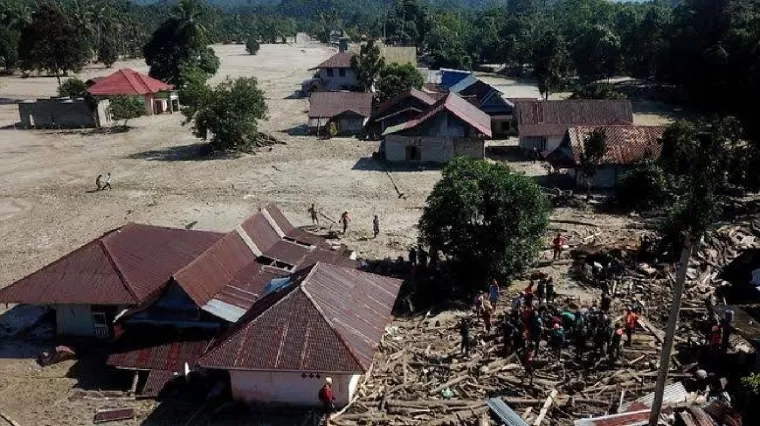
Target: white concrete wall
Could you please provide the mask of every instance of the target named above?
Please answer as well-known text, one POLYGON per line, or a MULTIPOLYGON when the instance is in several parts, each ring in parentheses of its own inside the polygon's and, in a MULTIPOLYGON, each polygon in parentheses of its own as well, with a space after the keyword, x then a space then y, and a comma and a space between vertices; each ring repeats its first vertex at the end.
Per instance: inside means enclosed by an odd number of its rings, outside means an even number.
POLYGON ((92 318, 91 305, 54 305, 56 313, 57 334, 63 335, 82 336, 95 336, 92 318))
POLYGON ((324 82, 323 90, 331 91, 332 90, 340 90, 343 88, 348 88, 352 86, 356 86, 358 84, 356 74, 354 70, 350 68, 345 69, 345 76, 341 78, 339 69, 334 68, 332 77, 327 75, 327 69, 319 69, 319 78, 324 82))
POLYGON ((332 388, 336 399, 336 406, 346 406, 356 390, 360 375, 335 375, 319 373, 320 378, 310 377, 303 378, 301 372, 271 372, 230 370, 230 376, 233 399, 248 401, 276 403, 294 405, 317 406, 321 404, 318 398, 319 391, 324 383, 324 378, 328 376, 334 380, 332 388))
POLYGON ((340 118, 336 120, 336 125, 337 123, 339 133, 344 135, 347 134, 355 134, 360 133, 363 129, 367 119, 356 117, 348 117, 346 118, 340 118))
POLYGON ((475 139, 465 139, 445 137, 411 137, 396 135, 388 135, 385 140, 384 146, 386 159, 393 162, 406 161, 406 150, 407 146, 416 146, 420 148, 421 156, 420 161, 442 163, 450 160, 457 156, 465 156, 482 160, 485 156, 484 151, 484 141, 475 139))

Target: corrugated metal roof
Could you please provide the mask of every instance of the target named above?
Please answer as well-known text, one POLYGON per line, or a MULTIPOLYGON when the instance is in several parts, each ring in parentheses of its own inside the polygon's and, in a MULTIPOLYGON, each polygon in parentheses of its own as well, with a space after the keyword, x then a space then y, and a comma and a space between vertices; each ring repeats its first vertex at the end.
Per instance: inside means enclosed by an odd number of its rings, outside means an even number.
POLYGON ((556 100, 546 101, 532 100, 528 101, 517 100, 514 115, 518 125, 518 130, 521 137, 563 135, 570 126, 598 125, 614 125, 633 124, 632 106, 629 100, 556 100))
POLYGON ((487 400, 487 404, 492 411, 502 420, 506 426, 528 426, 528 423, 505 403, 501 398, 497 397, 495 398, 491 398, 487 400))
POLYGON ((403 92, 384 102, 377 108, 373 114, 376 118, 401 102, 406 100, 413 99, 417 100, 423 105, 429 106, 435 104, 436 99, 429 94, 417 89, 411 89, 403 92))
POLYGON ((251 370, 315 370, 329 372, 365 372, 370 366, 379 341, 390 318, 390 314, 400 287, 400 281, 351 269, 319 263, 294 275, 295 284, 259 300, 245 317, 212 347, 210 351, 198 361, 201 366, 212 368, 251 370))
POLYGON ((714 400, 701 408, 708 414, 708 415, 721 425, 730 426, 742 426, 742 416, 736 408, 731 407, 725 402, 718 400, 714 400))
POLYGON ((389 127, 384 131, 383 135, 387 135, 414 128, 443 111, 447 111, 474 128, 479 132, 489 137, 492 137, 491 124, 491 117, 463 98, 455 94, 451 93, 442 99, 422 113, 419 117, 398 125, 389 127))
MULTIPOLYGON (((681 382, 677 382, 666 386, 664 390, 662 406, 664 407, 686 401, 689 395, 681 382)), ((651 409, 654 399, 654 393, 652 392, 627 404, 623 404, 620 408, 620 411, 629 412, 644 408, 651 409)))
POLYGON ((603 416, 585 419, 579 419, 574 421, 574 426, 640 426, 648 424, 648 422, 651 410, 644 410, 641 411, 622 413, 603 416))
POLYGON ((262 295, 264 289, 270 280, 289 275, 286 271, 273 268, 254 262, 241 270, 217 295, 202 308, 212 314, 231 322, 235 322, 247 312, 262 295))
POLYGON ((151 328, 144 330, 138 329, 126 331, 114 345, 112 352, 107 359, 107 365, 126 369, 145 370, 159 370, 183 373, 185 363, 192 366, 208 347, 211 337, 198 330, 179 335, 177 329, 171 328, 163 330, 151 328))
POLYGON ((175 377, 179 377, 173 371, 159 370, 151 370, 142 389, 139 394, 141 397, 148 398, 154 398, 158 396, 164 388, 168 382, 172 381, 175 377))
POLYGON ((200 308, 212 299, 244 268, 256 260, 256 256, 237 232, 233 231, 225 236, 213 245, 191 263, 173 275, 174 279, 200 308))
POLYGON ((264 252, 264 256, 295 266, 299 265, 310 250, 308 247, 287 241, 280 240, 264 252))
POLYGON ((279 207, 274 204, 270 204, 265 206, 262 210, 267 212, 277 225, 286 235, 296 229, 286 217, 279 207))
POLYGON ((173 86, 131 69, 121 69, 104 78, 103 78, 87 89, 92 95, 106 96, 125 95, 143 95, 172 90, 173 86))
POLYGON ((346 112, 352 112, 362 117, 369 118, 372 113, 372 104, 373 94, 361 92, 316 92, 311 95, 310 99, 309 118, 329 118, 337 116, 346 112))
POLYGON ((280 237, 270 223, 269 223, 260 211, 243 222, 241 226, 244 231, 257 247, 260 251, 264 252, 282 239, 280 237))
POLYGON ((569 127, 568 132, 569 143, 572 149, 573 158, 576 164, 580 164, 586 141, 594 131, 601 130, 606 134, 606 151, 600 164, 630 164, 650 158, 654 159, 659 158, 662 148, 660 140, 665 130, 665 126, 647 126, 623 125, 621 126, 587 126, 569 127))
POLYGON ((320 64, 314 67, 309 70, 314 70, 326 68, 351 68, 351 61, 355 54, 356 53, 345 51, 347 52, 340 52, 335 54, 320 64))
POLYGON ((108 233, 20 280, 0 290, 0 302, 10 303, 135 305, 141 303, 164 287, 173 273, 186 265, 223 235, 219 233, 168 228, 139 224, 129 224, 108 233))

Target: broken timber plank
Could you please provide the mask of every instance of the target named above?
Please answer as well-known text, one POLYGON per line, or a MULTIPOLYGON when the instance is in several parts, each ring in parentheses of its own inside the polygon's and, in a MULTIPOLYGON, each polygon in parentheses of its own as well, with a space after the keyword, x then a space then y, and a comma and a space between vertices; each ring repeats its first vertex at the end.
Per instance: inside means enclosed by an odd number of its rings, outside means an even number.
POLYGON ((556 389, 554 389, 547 398, 536 419, 533 423, 533 426, 539 426, 543 420, 552 404, 554 400, 558 393, 556 389))
POLYGON ((449 388, 454 385, 459 383, 469 378, 470 376, 465 374, 457 377, 444 383, 437 387, 430 390, 429 393, 432 394, 436 394, 442 391, 447 388, 449 388))
POLYGON ((98 424, 115 421, 133 419, 135 414, 134 409, 130 408, 128 409, 119 409, 103 410, 96 413, 93 419, 93 424, 98 424))

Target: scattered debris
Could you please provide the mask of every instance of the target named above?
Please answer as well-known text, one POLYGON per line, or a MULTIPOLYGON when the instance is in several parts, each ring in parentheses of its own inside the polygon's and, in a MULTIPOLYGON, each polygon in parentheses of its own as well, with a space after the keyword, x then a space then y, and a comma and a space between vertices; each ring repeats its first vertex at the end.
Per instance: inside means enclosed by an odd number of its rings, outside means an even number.
POLYGON ((104 410, 98 411, 95 415, 93 419, 93 424, 99 424, 116 421, 133 419, 135 415, 135 410, 130 408, 128 409, 114 409, 104 410))
POLYGON ((40 366, 47 366, 59 363, 63 361, 68 360, 76 359, 76 354, 73 349, 62 345, 60 345, 51 350, 43 351, 38 357, 37 361, 40 366))

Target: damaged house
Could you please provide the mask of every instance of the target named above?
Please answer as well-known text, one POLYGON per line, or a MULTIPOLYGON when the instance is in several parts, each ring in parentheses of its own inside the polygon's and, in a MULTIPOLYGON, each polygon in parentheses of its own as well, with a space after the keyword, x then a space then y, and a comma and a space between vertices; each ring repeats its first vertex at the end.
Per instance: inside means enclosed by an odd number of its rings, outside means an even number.
POLYGON ((107 364, 120 369, 135 371, 135 385, 140 396, 155 397, 168 382, 198 369, 228 370, 235 396, 242 399, 293 404, 314 403, 314 377, 330 375, 346 395, 350 395, 359 375, 367 370, 400 288, 400 281, 363 272, 346 247, 294 227, 276 206, 268 205, 227 234, 193 231, 129 224, 90 243, 28 277, 0 290, 0 302, 46 305, 55 309, 59 334, 113 337, 107 364), (270 374, 283 373, 290 384, 286 389, 271 389, 270 374), (246 342, 234 351, 235 359, 224 358, 235 342, 246 342), (320 350, 337 356, 333 358, 319 356, 320 350), (303 394, 292 393, 299 386, 303 394))
POLYGON ((556 170, 565 169, 578 185, 585 185, 586 181, 580 170, 581 158, 585 148, 585 144, 594 131, 602 130, 606 136, 606 151, 591 181, 591 186, 598 188, 614 188, 633 166, 645 160, 659 158, 662 148, 660 140, 666 127, 661 126, 646 126, 624 125, 622 126, 581 126, 569 128, 560 146, 547 156, 547 160, 556 170))
POLYGON ((389 127, 385 130, 381 148, 387 161, 410 161, 444 163, 458 156, 465 156, 482 160, 485 155, 485 139, 491 137, 491 118, 476 106, 459 96, 450 93, 426 109, 416 117, 405 122, 389 127))
POLYGON ((308 126, 311 133, 321 134, 324 128, 331 122, 335 123, 339 135, 354 135, 362 132, 372 113, 372 93, 356 92, 320 92, 312 94, 310 101, 310 106, 308 116, 308 126))

